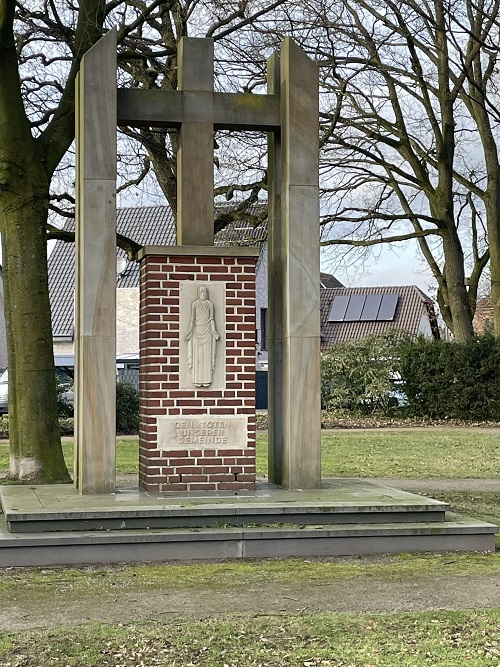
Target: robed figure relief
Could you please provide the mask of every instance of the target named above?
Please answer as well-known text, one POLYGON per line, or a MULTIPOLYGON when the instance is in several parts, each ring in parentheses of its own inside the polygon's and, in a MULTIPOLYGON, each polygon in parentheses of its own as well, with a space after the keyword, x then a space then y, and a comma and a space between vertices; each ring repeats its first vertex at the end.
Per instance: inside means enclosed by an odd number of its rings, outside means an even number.
POLYGON ((188 342, 188 366, 192 374, 193 384, 198 387, 209 387, 212 383, 216 357, 216 341, 221 337, 216 330, 214 316, 214 305, 208 298, 208 288, 201 285, 198 289, 198 298, 191 303, 191 314, 189 326, 185 338, 188 342))

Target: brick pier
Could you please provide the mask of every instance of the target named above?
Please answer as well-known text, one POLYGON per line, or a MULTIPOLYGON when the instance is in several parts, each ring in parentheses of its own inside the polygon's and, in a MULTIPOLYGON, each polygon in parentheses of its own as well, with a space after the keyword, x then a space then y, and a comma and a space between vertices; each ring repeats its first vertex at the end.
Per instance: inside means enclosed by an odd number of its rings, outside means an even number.
POLYGON ((255 485, 255 269, 258 250, 254 248, 230 248, 179 246, 172 247, 144 247, 139 256, 141 263, 140 343, 141 349, 140 378, 140 442, 139 485, 147 491, 207 491, 253 489, 255 485), (217 343, 217 360, 212 385, 206 388, 194 386, 187 366, 185 332, 189 318, 189 298, 182 295, 191 294, 201 285, 209 286, 209 298, 216 297, 215 318, 220 337, 217 343))

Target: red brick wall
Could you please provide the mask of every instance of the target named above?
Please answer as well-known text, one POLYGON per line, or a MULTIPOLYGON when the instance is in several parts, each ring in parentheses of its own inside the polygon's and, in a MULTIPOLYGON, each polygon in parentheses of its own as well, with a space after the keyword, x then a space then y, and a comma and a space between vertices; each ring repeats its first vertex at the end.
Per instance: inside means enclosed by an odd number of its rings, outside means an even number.
POLYGON ((140 377, 140 462, 139 483, 143 489, 153 491, 181 491, 253 489, 255 485, 255 257, 183 256, 146 255, 141 262, 140 342, 141 354, 140 377), (226 356, 225 389, 216 390, 196 388, 179 390, 179 282, 187 280, 206 281, 221 281, 225 282, 226 356), (191 415, 243 415, 248 417, 247 447, 219 449, 201 447, 172 450, 159 450, 157 439, 157 416, 189 417, 191 415))

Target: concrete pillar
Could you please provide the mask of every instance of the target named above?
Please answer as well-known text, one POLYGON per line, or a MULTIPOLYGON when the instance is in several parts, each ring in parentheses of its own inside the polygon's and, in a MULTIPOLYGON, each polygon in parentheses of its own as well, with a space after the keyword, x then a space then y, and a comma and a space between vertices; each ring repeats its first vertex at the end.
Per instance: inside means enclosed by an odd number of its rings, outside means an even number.
MULTIPOLYGON (((319 138, 318 115, 319 99, 317 65, 288 37, 283 43, 281 53, 281 194, 280 253, 273 261, 281 262, 282 284, 277 286, 282 300, 281 313, 282 366, 281 377, 282 443, 282 484, 285 488, 302 489, 318 488, 321 483, 320 359, 319 198, 319 138)), ((280 392, 279 382, 274 392, 280 392)))
MULTIPOLYGON (((283 440, 282 409, 283 364, 282 351, 283 329, 283 274, 281 216, 281 137, 279 133, 274 132, 268 134, 268 357, 269 361, 268 368, 268 477, 270 482, 278 485, 282 485, 282 444, 283 440)), ((267 62, 268 95, 280 95, 280 59, 274 52, 267 62)))
POLYGON ((116 98, 116 30, 111 30, 83 57, 77 83, 76 116, 77 160, 76 247, 75 344, 75 483, 81 494, 107 494, 115 491, 116 378, 116 98))
MULTIPOLYGON (((213 204, 214 176, 213 150, 214 142, 212 122, 189 122, 183 121, 180 129, 177 161, 177 245, 199 245, 208 246, 214 244, 214 208, 213 204)), ((178 64, 179 68, 178 86, 181 91, 213 91, 213 40, 209 38, 191 38, 183 37, 179 44, 178 64)))

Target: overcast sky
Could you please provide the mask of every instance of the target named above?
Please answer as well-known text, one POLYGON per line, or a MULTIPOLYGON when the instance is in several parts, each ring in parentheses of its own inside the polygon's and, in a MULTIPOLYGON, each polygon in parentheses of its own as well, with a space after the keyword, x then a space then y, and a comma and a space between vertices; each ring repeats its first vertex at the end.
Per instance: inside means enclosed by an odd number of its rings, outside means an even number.
POLYGON ((429 287, 435 284, 430 271, 422 261, 418 259, 416 250, 414 245, 409 244, 405 246, 398 244, 396 249, 385 246, 377 246, 377 257, 372 256, 366 262, 358 261, 353 266, 345 267, 328 257, 328 251, 322 251, 321 271, 331 273, 347 287, 416 285, 423 291, 431 296, 433 292, 429 287))

